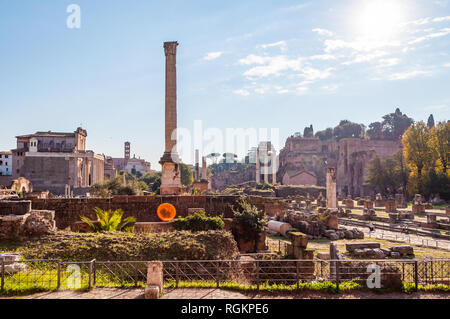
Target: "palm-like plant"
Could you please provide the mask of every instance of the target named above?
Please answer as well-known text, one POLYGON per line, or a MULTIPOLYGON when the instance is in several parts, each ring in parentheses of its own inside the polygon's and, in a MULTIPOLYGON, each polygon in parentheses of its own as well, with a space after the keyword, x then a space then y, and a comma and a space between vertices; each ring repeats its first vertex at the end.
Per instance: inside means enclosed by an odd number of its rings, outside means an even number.
POLYGON ((100 231, 131 231, 132 227, 136 221, 136 217, 128 217, 122 220, 124 212, 120 209, 114 211, 108 210, 103 210, 97 207, 93 210, 96 212, 97 220, 99 223, 99 225, 94 224, 90 219, 84 216, 81 217, 81 220, 85 222, 93 232, 100 231))

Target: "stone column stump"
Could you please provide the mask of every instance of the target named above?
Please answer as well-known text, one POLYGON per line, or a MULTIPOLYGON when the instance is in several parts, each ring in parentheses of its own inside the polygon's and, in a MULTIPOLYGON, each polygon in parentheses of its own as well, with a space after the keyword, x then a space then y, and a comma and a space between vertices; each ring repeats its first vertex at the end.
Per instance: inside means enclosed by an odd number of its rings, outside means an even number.
POLYGON ((159 299, 163 289, 163 263, 159 261, 148 262, 147 281, 147 286, 144 293, 145 299, 159 299))

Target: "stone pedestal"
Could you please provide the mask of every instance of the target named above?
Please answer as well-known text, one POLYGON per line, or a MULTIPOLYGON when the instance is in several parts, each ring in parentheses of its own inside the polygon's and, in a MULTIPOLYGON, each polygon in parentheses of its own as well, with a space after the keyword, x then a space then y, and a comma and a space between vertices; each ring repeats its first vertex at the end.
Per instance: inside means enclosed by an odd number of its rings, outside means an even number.
POLYGON ((388 213, 392 213, 397 211, 397 205, 395 201, 396 200, 387 200, 385 203, 385 211, 388 213))
POLYGON ((374 203, 373 202, 369 200, 365 200, 364 203, 364 209, 373 209, 374 205, 374 203))
POLYGON ((344 200, 345 207, 350 209, 353 208, 354 208, 354 201, 350 198, 348 198, 344 200))
POLYGON ((162 293, 163 285, 163 266, 162 262, 158 262, 154 261, 148 263, 147 277, 147 286, 144 293, 146 299, 158 299, 162 293))
POLYGON ((162 162, 162 172, 160 192, 161 195, 178 195, 182 193, 181 180, 181 174, 179 164, 171 162, 162 162))
POLYGON ((336 209, 331 209, 330 211, 330 215, 328 221, 327 226, 332 229, 337 229, 339 228, 338 223, 338 210, 336 209))
POLYGON ((425 205, 421 204, 413 204, 412 206, 412 210, 414 214, 420 214, 425 212, 425 205))

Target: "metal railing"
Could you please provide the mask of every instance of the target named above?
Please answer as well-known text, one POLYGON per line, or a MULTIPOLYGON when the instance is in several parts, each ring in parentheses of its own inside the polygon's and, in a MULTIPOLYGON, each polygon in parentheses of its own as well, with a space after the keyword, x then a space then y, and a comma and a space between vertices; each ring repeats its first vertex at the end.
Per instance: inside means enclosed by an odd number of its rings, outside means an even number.
MULTIPOLYGON (((298 286, 303 283, 331 281, 339 288, 340 283, 352 281, 365 285, 368 278, 373 272, 374 267, 378 267, 383 287, 393 287, 404 282, 413 283, 417 289, 419 285, 428 285, 437 284, 450 285, 450 259, 408 260, 275 260, 255 259, 249 258, 248 260, 174 261, 163 261, 164 282, 178 288, 180 282, 202 282, 219 287, 224 283, 246 284, 259 291, 261 285, 272 286, 280 284, 298 286)), ((9 293, 46 290, 91 288, 96 287, 143 287, 146 283, 148 261, 108 261, 64 262, 57 260, 24 260, 11 264, 1 259, 0 267, 1 287, 1 293, 9 293)))

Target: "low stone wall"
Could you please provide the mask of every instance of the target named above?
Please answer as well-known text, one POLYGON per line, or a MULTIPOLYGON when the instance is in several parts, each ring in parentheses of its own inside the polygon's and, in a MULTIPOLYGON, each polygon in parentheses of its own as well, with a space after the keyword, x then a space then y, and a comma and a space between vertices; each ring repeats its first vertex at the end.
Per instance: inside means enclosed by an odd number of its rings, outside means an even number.
POLYGON ((0 216, 15 215, 24 215, 30 212, 31 210, 31 206, 32 202, 30 201, 0 201, 0 216))
MULTIPOLYGON (((209 216, 215 216, 222 215, 226 218, 233 218, 232 206, 238 208, 237 201, 240 196, 220 196, 206 195, 204 196, 117 196, 110 198, 58 199, 60 198, 44 199, 32 199, 32 208, 36 210, 50 210, 55 211, 55 216, 56 226, 60 229, 64 229, 79 221, 81 216, 85 216, 93 220, 97 219, 93 208, 98 207, 104 210, 110 210, 122 209, 124 212, 124 217, 132 216, 136 217, 137 222, 161 222, 156 214, 157 207, 163 203, 170 203, 175 206, 178 216, 184 217, 188 215, 190 208, 203 208, 209 216)), ((283 205, 282 200, 271 198, 265 198, 257 196, 249 196, 249 201, 261 210, 270 210, 271 213, 277 213, 282 209, 283 205)))
POLYGON ((298 196, 298 195, 305 196, 308 194, 313 197, 316 198, 322 193, 323 196, 326 196, 326 189, 325 187, 317 186, 294 186, 282 185, 284 186, 280 186, 276 187, 276 195, 277 197, 281 197, 298 196))
POLYGON ((134 232, 137 233, 158 233, 175 231, 175 230, 171 224, 167 222, 136 222, 134 226, 134 232))

